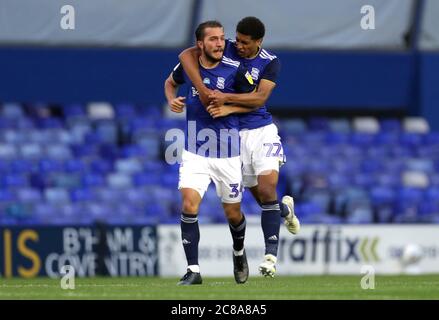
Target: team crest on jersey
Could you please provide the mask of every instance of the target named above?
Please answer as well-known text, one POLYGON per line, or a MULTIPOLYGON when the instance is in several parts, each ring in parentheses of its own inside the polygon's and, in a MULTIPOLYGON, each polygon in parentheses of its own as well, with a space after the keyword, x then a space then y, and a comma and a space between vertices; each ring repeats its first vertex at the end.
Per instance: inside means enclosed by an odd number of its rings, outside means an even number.
POLYGON ((206 77, 206 78, 203 79, 203 83, 207 85, 211 84, 210 83, 210 79, 206 77))
POLYGON ((254 68, 254 66, 251 71, 251 78, 252 76, 253 80, 257 80, 259 78, 259 74, 260 70, 258 68, 254 68))
POLYGON ((218 76, 217 81, 216 87, 220 89, 224 89, 225 85, 225 79, 223 77, 219 77, 218 76))
POLYGON ((254 84, 253 79, 249 72, 247 71, 245 75, 246 78, 248 82, 252 85, 254 84))

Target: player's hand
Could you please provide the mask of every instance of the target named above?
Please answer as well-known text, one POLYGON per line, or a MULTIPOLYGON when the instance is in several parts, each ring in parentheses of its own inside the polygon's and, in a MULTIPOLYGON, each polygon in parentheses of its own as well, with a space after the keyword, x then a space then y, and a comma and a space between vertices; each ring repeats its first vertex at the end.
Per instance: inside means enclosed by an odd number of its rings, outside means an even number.
POLYGON ((180 113, 183 112, 184 108, 186 105, 184 101, 186 98, 187 97, 182 97, 180 96, 168 102, 170 108, 172 112, 180 113))
POLYGON ((225 104, 226 102, 226 98, 225 94, 218 90, 214 90, 209 96, 210 104, 212 105, 221 106, 225 104))
POLYGON ((206 87, 203 90, 199 91, 199 96, 200 100, 205 107, 209 106, 210 102, 209 96, 214 92, 206 87))
POLYGON ((210 104, 207 109, 207 110, 212 117, 214 118, 223 117, 229 115, 231 112, 230 108, 227 107, 223 105, 219 106, 214 105, 210 104))

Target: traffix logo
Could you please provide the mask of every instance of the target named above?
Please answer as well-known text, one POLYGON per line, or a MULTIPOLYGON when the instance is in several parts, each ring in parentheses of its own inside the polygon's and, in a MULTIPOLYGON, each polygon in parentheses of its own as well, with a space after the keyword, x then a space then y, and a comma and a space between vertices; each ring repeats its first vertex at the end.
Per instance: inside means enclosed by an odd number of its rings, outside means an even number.
POLYGON ((380 259, 377 253, 377 249, 379 244, 379 237, 358 237, 350 235, 343 235, 342 229, 334 227, 330 227, 325 230, 319 229, 314 230, 309 237, 297 236, 293 239, 282 238, 279 242, 279 250, 278 261, 283 262, 287 261, 302 262, 313 262, 322 261, 327 263, 332 262, 356 262, 360 263, 369 262, 379 262, 380 259))

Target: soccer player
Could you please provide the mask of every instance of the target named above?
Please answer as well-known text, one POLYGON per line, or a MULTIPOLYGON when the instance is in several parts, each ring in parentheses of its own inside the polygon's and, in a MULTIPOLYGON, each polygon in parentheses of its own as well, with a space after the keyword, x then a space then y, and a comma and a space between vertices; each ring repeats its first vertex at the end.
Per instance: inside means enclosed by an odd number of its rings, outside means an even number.
POLYGON ((285 218, 285 224, 290 233, 297 234, 300 228, 300 224, 294 212, 294 202, 292 197, 285 195, 279 203, 276 190, 279 174, 279 169, 285 160, 282 146, 276 125, 273 123, 271 114, 267 110, 265 104, 275 86, 280 67, 279 59, 271 52, 261 47, 265 31, 265 25, 255 17, 246 17, 239 22, 236 29, 236 41, 226 40, 225 55, 241 62, 251 73, 251 77, 257 85, 257 91, 253 93, 241 94, 229 94, 211 90, 204 85, 199 75, 198 68, 195 62, 200 52, 194 47, 187 49, 181 53, 179 57, 184 69, 200 94, 200 98, 204 104, 208 106, 209 113, 215 118, 235 114, 239 114, 239 121, 241 141, 241 158, 243 165, 243 185, 251 190, 252 194, 262 208, 261 221, 265 243, 265 255, 264 260, 259 267, 259 271, 265 276, 274 276, 276 269, 280 222, 281 217, 285 218))
MULTIPOLYGON (((179 63, 165 82, 165 94, 172 111, 181 113, 186 106, 187 112, 187 124, 185 149, 182 154, 182 161, 180 165, 179 187, 183 200, 183 205, 181 219, 181 231, 182 241, 188 265, 187 272, 180 281, 179 285, 201 284, 202 280, 198 260, 198 245, 200 237, 197 215, 200 203, 211 181, 215 184, 217 193, 221 200, 229 225, 233 241, 234 276, 237 283, 245 283, 248 278, 248 267, 244 244, 246 222, 240 208, 240 204, 242 197, 242 180, 241 163, 239 155, 239 121, 237 115, 231 115, 215 119, 209 114, 199 99, 199 95, 179 63), (184 83, 190 84, 186 97, 176 97, 178 86, 184 83)), ((211 89, 218 89, 225 93, 244 92, 252 92, 255 88, 250 74, 243 69, 240 63, 223 55, 225 46, 224 31, 222 25, 216 21, 207 21, 199 25, 195 33, 198 47, 201 52, 198 63, 199 72, 205 84, 211 89)))

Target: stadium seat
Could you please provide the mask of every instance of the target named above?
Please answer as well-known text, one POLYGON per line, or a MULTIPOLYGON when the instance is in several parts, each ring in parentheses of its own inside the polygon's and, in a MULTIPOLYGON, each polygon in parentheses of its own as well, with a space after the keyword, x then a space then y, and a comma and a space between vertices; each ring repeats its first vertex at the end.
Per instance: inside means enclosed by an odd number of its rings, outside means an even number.
POLYGON ((70 197, 68 193, 65 189, 59 188, 46 188, 44 191, 44 196, 47 202, 51 204, 60 205, 70 203, 70 197))
POLYGON ((128 158, 126 159, 122 159, 116 160, 115 164, 115 168, 117 172, 122 173, 129 175, 140 172, 143 170, 140 160, 139 160, 135 158, 128 158))
POLYGON ((351 127, 350 123, 347 119, 341 118, 339 119, 333 119, 329 120, 329 130, 332 132, 338 133, 347 134, 351 132, 351 127))
POLYGON ((26 188, 22 188, 17 191, 17 198, 19 202, 24 203, 36 203, 41 202, 43 198, 41 193, 38 189, 26 188))
POLYGON ((83 186, 86 187, 101 187, 105 185, 105 177, 102 175, 95 173, 87 173, 82 176, 82 180, 81 181, 83 186))
POLYGON ((95 192, 91 189, 88 189, 82 188, 80 189, 74 189, 70 191, 70 197, 72 202, 89 202, 95 200, 96 198, 95 192))
POLYGON ((59 160, 66 160, 71 158, 72 156, 71 150, 67 146, 60 144, 53 144, 55 145, 51 145, 47 146, 46 151, 46 156, 49 158, 59 160))
POLYGON ((112 173, 107 176, 107 181, 108 185, 110 188, 119 189, 124 189, 128 188, 132 186, 132 181, 131 176, 123 173, 112 173))
POLYGON ((17 151, 14 145, 10 144, 0 144, 0 159, 10 160, 11 159, 15 158, 17 155, 17 151))
POLYGON ((7 119, 15 119, 22 118, 24 115, 21 105, 17 103, 4 103, 0 110, 0 116, 7 119))
POLYGON ((306 132, 307 131, 307 127, 306 122, 299 118, 294 118, 296 119, 289 119, 282 121, 280 125, 280 129, 288 135, 302 134, 306 132))
POLYGON ((380 131, 380 125, 377 119, 373 117, 357 117, 353 119, 352 125, 354 129, 354 131, 359 132, 371 134, 374 134, 380 131))

